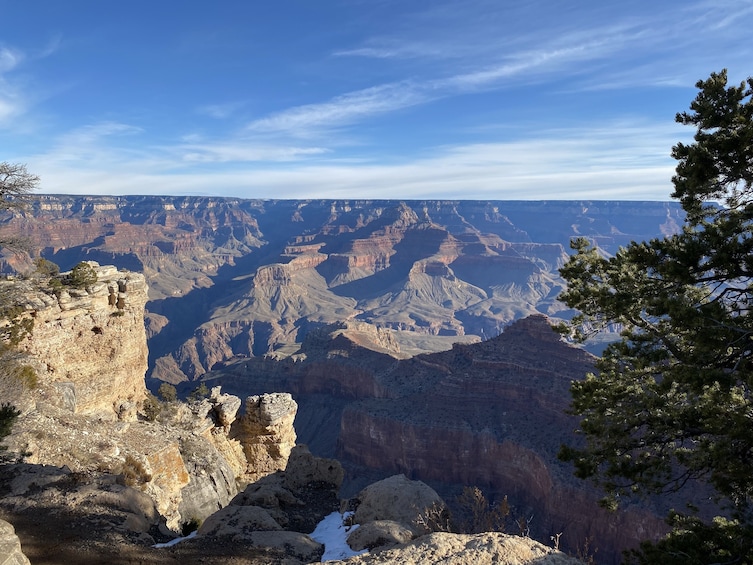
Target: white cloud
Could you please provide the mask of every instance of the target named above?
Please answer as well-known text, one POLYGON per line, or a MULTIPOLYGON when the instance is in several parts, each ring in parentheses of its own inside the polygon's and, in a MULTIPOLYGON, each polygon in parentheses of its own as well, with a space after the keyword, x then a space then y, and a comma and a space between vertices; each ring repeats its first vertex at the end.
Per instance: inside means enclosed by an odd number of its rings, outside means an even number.
POLYGON ((257 120, 247 126, 247 131, 263 133, 284 133, 298 137, 310 136, 320 130, 327 130, 351 123, 377 114, 389 112, 419 104, 427 100, 428 96, 409 81, 386 84, 344 94, 322 103, 297 106, 257 120))
POLYGON ((221 142, 217 144, 188 144, 180 146, 176 149, 182 156, 182 160, 188 163, 215 163, 238 162, 271 161, 291 161, 310 156, 320 155, 330 152, 326 149, 319 147, 295 147, 267 145, 269 146, 250 144, 221 142))
POLYGON ((20 112, 19 106, 15 104, 10 100, 4 99, 2 91, 0 94, 0 125, 8 121, 20 112))
MULTIPOLYGON (((550 81, 564 73, 576 74, 582 71, 582 62, 592 60, 607 60, 616 52, 644 41, 645 31, 633 24, 623 24, 563 35, 548 39, 542 48, 498 51, 489 63, 489 56, 479 60, 470 56, 467 61, 445 67, 457 72, 448 74, 387 83, 337 96, 327 101, 293 107, 255 120, 246 127, 248 132, 282 134, 300 138, 309 137, 383 114, 474 91, 508 87, 513 79, 517 82, 550 81)), ((416 43, 395 44, 376 47, 368 47, 336 52, 340 55, 357 55, 388 58, 411 54, 439 53, 442 48, 416 43)))
MULTIPOLYGON (((359 57, 383 59, 399 59, 422 58, 428 57, 433 58, 444 58, 452 53, 438 44, 427 41, 417 41, 413 40, 403 41, 387 38, 369 40, 365 46, 356 48, 335 51, 333 55, 337 57, 359 57)), ((455 52, 455 56, 460 54, 455 52)))
MULTIPOLYGON (((332 159, 327 154, 303 151, 310 160, 287 162, 284 168, 263 162, 248 163, 257 157, 270 161, 285 160, 285 149, 220 146, 198 146, 200 168, 192 168, 195 163, 181 159, 176 148, 155 156, 153 148, 147 148, 140 154, 101 155, 83 167, 78 163, 42 156, 28 162, 30 167, 43 177, 45 191, 86 194, 210 194, 254 198, 337 198, 564 199, 588 198, 593 199, 664 200, 669 198, 674 163, 669 156, 670 147, 681 135, 682 126, 670 125, 612 123, 606 126, 570 130, 550 130, 532 138, 506 142, 482 143, 435 148, 428 156, 392 164, 361 163, 332 159), (232 169, 210 165, 233 160, 237 163, 232 169)), ((291 157, 297 160, 299 148, 290 148, 291 157)))

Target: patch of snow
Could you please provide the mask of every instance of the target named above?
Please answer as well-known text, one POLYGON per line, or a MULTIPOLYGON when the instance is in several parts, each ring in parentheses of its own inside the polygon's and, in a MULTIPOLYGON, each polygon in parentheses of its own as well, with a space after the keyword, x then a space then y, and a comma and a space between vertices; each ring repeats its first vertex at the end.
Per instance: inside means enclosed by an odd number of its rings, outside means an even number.
POLYGON ((191 531, 191 533, 184 537, 179 537, 172 540, 168 542, 162 543, 157 543, 151 547, 157 548, 161 548, 170 547, 175 545, 187 539, 191 539, 197 535, 198 530, 191 531))
POLYGON ((347 536, 359 526, 357 524, 350 526, 345 526, 344 521, 354 512, 347 512, 343 515, 338 512, 333 512, 325 517, 316 527, 314 531, 310 534, 311 538, 325 546, 325 551, 321 560, 323 562, 331 560, 345 559, 349 557, 367 553, 367 550, 355 551, 348 546, 346 540, 347 536))

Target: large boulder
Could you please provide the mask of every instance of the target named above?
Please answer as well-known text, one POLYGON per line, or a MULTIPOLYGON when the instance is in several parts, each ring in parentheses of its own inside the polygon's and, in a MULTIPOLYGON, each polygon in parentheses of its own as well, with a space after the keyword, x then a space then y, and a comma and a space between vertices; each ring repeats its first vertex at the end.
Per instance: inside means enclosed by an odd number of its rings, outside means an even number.
POLYGON ((369 485, 358 494, 353 502, 356 507, 353 519, 355 523, 362 524, 378 520, 390 520, 402 524, 413 531, 415 535, 421 535, 435 531, 446 530, 449 516, 446 504, 433 489, 421 481, 412 481, 401 473, 369 485))
POLYGON ((235 540, 246 538, 253 532, 262 531, 279 531, 283 529, 266 509, 256 506, 249 506, 229 505, 208 517, 200 527, 198 532, 198 536, 229 537, 235 540))
POLYGON ((412 530, 401 524, 390 520, 377 520, 359 526, 350 533, 347 538, 347 543, 350 548, 356 551, 360 551, 366 549, 371 550, 388 546, 392 546, 400 544, 404 544, 412 540, 414 536, 412 530))
POLYGON ((290 453, 296 443, 296 433, 293 425, 298 406, 289 393, 272 393, 246 398, 244 415, 233 423, 231 436, 240 441, 248 463, 244 480, 248 482, 252 482, 262 477, 284 469, 287 465, 290 453))
POLYGON ((178 510, 183 522, 194 520, 202 521, 216 511, 226 506, 237 493, 236 477, 229 463, 221 455, 211 442, 200 436, 186 435, 181 440, 181 451, 190 480, 181 491, 181 499, 178 510))
POLYGON ((211 392, 210 400, 213 404, 213 411, 219 425, 228 428, 235 420, 242 403, 239 397, 227 394, 222 394, 219 387, 214 387, 211 392))
POLYGON ((285 471, 285 485, 290 489, 295 491, 312 484, 319 486, 328 486, 335 490, 339 490, 344 477, 344 471, 340 462, 334 459, 321 458, 313 456, 307 446, 301 444, 294 447, 290 454, 285 471))
POLYGON ((289 558, 297 559, 305 563, 310 563, 319 562, 324 552, 324 546, 314 540, 306 534, 290 531, 258 531, 252 533, 245 539, 241 542, 256 548, 263 548, 278 551, 285 554, 287 563, 296 563, 289 558))
POLYGON ((247 486, 244 490, 232 499, 231 504, 236 505, 247 505, 258 506, 268 509, 290 506, 299 506, 303 504, 292 492, 283 486, 284 478, 279 474, 274 474, 263 478, 258 481, 247 486))

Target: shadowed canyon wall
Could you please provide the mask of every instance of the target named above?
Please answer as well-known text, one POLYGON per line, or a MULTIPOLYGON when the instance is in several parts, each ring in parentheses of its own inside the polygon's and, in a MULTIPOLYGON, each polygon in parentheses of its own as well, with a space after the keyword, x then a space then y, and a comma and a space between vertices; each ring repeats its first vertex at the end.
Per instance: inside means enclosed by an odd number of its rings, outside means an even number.
POLYGON ((237 394, 257 393, 281 386, 292 393, 300 405, 296 426, 300 439, 323 456, 336 456, 347 468, 346 490, 356 490, 373 479, 398 473, 427 482, 449 496, 461 485, 477 486, 497 499, 507 495, 520 515, 533 516, 531 534, 540 541, 562 532, 561 545, 574 551, 589 538, 599 546, 599 562, 618 562, 619 551, 664 531, 661 508, 631 506, 611 515, 598 507, 599 493, 574 478, 570 467, 559 462, 556 456, 561 444, 575 442, 576 420, 567 414, 570 382, 593 370, 593 356, 563 342, 544 316, 536 315, 513 323, 500 336, 481 343, 455 346, 450 350, 402 360, 359 347, 336 327, 315 332, 302 346, 299 360, 244 360, 205 375, 208 383, 218 383, 237 394))

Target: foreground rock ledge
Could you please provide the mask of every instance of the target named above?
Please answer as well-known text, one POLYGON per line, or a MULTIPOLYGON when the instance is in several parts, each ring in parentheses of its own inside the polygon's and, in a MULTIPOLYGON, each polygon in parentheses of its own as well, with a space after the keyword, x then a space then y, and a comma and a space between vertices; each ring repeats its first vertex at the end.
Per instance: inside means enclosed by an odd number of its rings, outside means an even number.
POLYGON ((402 565, 433 565, 437 563, 448 565, 583 565, 581 561, 566 555, 531 539, 499 533, 492 532, 472 535, 465 535, 445 533, 433 533, 417 539, 407 545, 350 558, 343 561, 327 561, 331 564, 354 565, 384 565, 400 563, 402 565))

